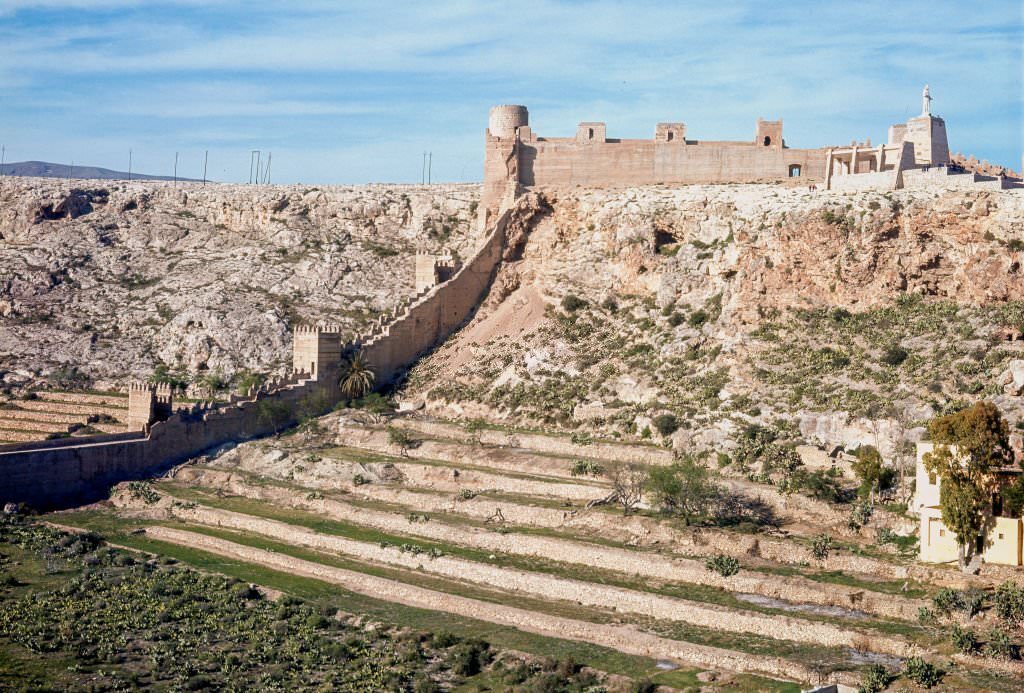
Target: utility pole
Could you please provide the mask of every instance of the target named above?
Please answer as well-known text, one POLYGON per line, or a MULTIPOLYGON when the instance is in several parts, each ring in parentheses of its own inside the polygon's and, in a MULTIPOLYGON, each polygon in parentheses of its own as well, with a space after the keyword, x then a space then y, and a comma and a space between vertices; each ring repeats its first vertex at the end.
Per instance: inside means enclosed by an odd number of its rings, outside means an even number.
POLYGON ((207 172, 208 154, 208 149, 204 153, 203 177, 203 187, 206 183, 207 172))
POLYGON ((175 153, 174 169, 173 176, 174 181, 174 185, 176 188, 177 180, 178 155, 178 152, 175 153))
POLYGON ((70 182, 73 176, 74 166, 74 160, 72 160, 71 163, 68 176, 68 182, 70 182))
POLYGON ((5 174, 4 170, 5 160, 5 146, 0 146, 0 178, 5 174))
POLYGON ((130 182, 132 179, 132 149, 129 150, 128 174, 128 181, 130 182))
POLYGON ((257 185, 259 184, 260 168, 260 150, 251 150, 250 165, 250 171, 249 184, 253 183, 254 172, 255 174, 255 181, 257 185))
POLYGON ((270 178, 269 173, 270 175, 270 169, 272 157, 272 152, 268 152, 268 158, 265 171, 264 180, 265 185, 269 183, 270 178))
POLYGON ((429 152, 428 157, 428 171, 427 180, 428 186, 432 181, 432 152, 429 152))
POLYGON ((421 169, 421 185, 426 183, 426 161, 427 153, 425 150, 423 153, 423 157, 421 169))

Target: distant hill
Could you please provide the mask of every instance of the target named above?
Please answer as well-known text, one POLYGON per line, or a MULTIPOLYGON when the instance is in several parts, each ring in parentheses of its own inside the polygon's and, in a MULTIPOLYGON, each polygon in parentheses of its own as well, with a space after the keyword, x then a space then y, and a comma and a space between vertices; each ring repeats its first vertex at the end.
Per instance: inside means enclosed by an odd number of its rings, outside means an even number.
MULTIPOLYGON (((31 177, 60 178, 93 179, 114 180, 127 180, 129 176, 127 172, 117 171, 100 167, 75 165, 74 167, 68 165, 38 161, 10 162, 0 167, 0 175, 31 177)), ((131 176, 132 180, 151 180, 170 181, 175 179, 171 176, 160 176, 132 172, 131 176)), ((198 181, 198 179, 179 177, 180 181, 198 181)))

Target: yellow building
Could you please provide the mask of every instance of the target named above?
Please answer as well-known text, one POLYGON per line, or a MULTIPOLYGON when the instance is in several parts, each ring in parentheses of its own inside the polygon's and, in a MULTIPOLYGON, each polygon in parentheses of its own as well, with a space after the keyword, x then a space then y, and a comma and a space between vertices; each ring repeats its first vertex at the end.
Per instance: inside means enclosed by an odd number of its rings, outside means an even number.
MULTIPOLYGON (((924 455, 933 451, 935 445, 930 442, 917 443, 916 468, 916 493, 909 510, 920 515, 919 559, 923 561, 937 563, 954 562, 959 558, 955 534, 944 526, 939 505, 941 480, 937 475, 929 473, 923 462, 924 455)), ((1000 495, 997 490, 993 492, 991 514, 991 528, 986 537, 979 536, 975 550, 987 563, 1015 566, 1024 565, 1024 518, 1004 516, 1000 495)), ((1010 481, 1022 473, 1019 466, 997 470, 997 478, 1002 482, 1010 481)), ((1003 484, 998 482, 997 488, 1003 484)))

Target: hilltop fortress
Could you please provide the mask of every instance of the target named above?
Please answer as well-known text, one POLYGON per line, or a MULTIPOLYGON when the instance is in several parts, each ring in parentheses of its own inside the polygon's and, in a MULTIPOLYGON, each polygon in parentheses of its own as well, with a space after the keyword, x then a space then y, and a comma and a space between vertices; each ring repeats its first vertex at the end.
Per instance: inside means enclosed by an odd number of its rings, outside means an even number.
POLYGON ((960 187, 981 185, 1001 190, 1020 174, 960 156, 951 160, 944 119, 932 114, 930 89, 924 86, 921 114, 889 128, 887 143, 872 146, 870 139, 847 146, 800 149, 786 147, 782 120, 757 120, 752 141, 706 141, 689 138, 685 122, 657 123, 653 139, 621 139, 608 137, 605 122, 580 122, 574 137, 552 138, 538 136, 531 127, 526 105, 502 105, 491 108, 486 136, 483 206, 490 214, 509 201, 519 187, 602 187, 663 184, 755 183, 794 180, 840 190, 893 189, 908 187, 960 187))
MULTIPOLYGON (((483 241, 466 261, 450 253, 415 255, 415 295, 398 301, 365 335, 346 335, 338 325, 293 326, 293 366, 286 375, 224 401, 175 406, 170 388, 141 384, 130 385, 123 419, 93 437, 27 440, 0 446, 0 502, 26 501, 42 507, 65 503, 104 490, 109 484, 181 462, 219 445, 273 433, 303 418, 326 413, 341 397, 337 380, 347 358, 359 351, 375 371, 377 386, 394 384, 417 359, 439 345, 473 317, 504 260, 515 255, 514 247, 542 210, 524 188, 579 186, 606 188, 654 184, 796 182, 838 190, 863 190, 977 188, 995 190, 1018 185, 1019 174, 949 152, 944 120, 930 113, 930 94, 925 87, 921 115, 890 128, 886 144, 855 143, 847 147, 792 149, 785 146, 781 121, 758 120, 753 141, 711 142, 688 139, 684 123, 658 123, 653 140, 609 139, 604 123, 582 122, 573 138, 543 138, 532 132, 525 106, 499 106, 492 108, 487 132, 481 214, 483 241)), ((84 408, 85 404, 41 402, 24 416, 66 417, 84 408)), ((111 405, 107 398, 80 394, 93 404, 111 405)))

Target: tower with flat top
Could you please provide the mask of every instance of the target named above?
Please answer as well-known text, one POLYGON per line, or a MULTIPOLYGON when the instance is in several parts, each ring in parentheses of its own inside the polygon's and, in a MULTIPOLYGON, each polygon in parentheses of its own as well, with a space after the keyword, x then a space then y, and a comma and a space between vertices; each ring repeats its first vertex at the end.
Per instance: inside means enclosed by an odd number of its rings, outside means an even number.
MULTIPOLYGON (((915 166, 943 166, 949 163, 949 149, 944 119, 931 114, 931 98, 929 86, 925 85, 922 94, 922 111, 920 115, 908 120, 902 131, 902 141, 913 142, 915 166)), ((890 128, 890 140, 894 135, 894 131, 890 128)))

